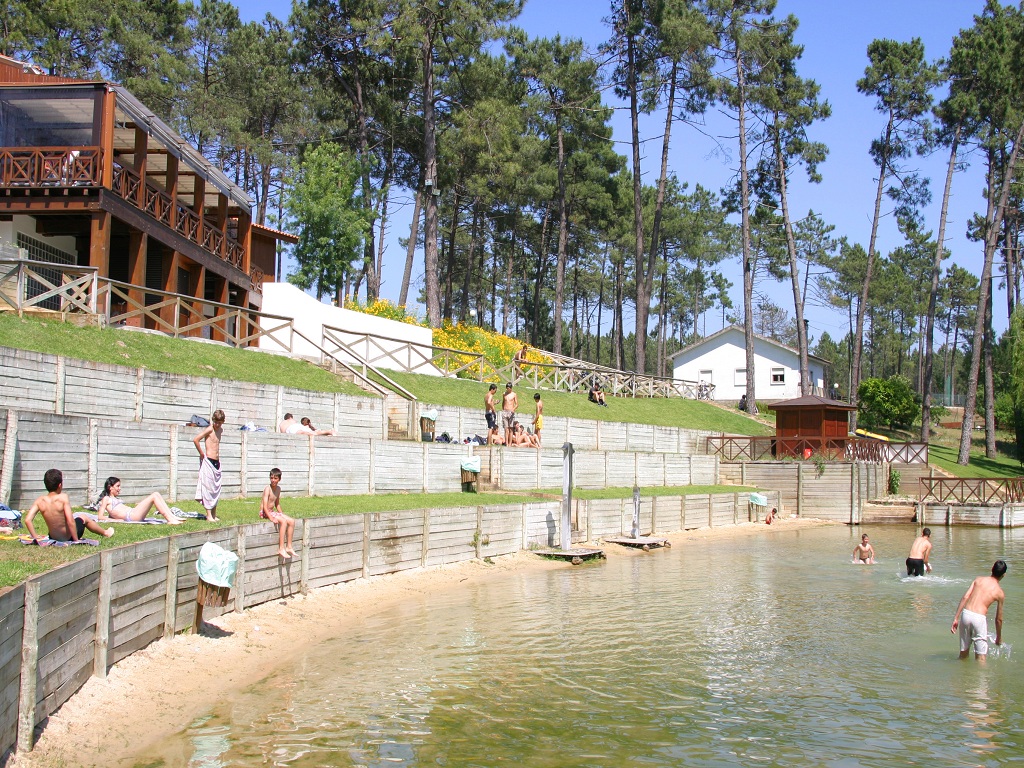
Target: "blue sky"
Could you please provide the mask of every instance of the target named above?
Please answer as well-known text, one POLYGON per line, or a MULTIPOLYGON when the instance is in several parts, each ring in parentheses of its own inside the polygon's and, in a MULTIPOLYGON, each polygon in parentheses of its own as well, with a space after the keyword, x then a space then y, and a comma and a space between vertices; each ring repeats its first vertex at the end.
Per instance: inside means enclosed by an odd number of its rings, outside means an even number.
MULTIPOLYGON (((881 131, 883 116, 875 111, 873 101, 857 92, 855 84, 867 65, 866 48, 874 38, 890 38, 902 41, 921 37, 929 60, 945 56, 957 31, 973 24, 973 15, 982 11, 983 0, 861 0, 847 3, 834 0, 779 0, 776 15, 794 14, 800 21, 796 40, 806 48, 798 71, 821 84, 821 94, 832 106, 832 117, 813 128, 811 137, 829 146, 829 159, 819 168, 824 180, 818 185, 795 183, 790 206, 795 218, 812 208, 837 229, 833 233, 868 246, 876 182, 875 167, 868 154, 869 143, 881 131)), ((608 30, 601 19, 609 13, 605 2, 527 0, 524 12, 515 23, 534 36, 580 37, 593 50, 607 37, 608 30)), ((718 191, 736 175, 736 153, 729 139, 715 140, 685 126, 674 128, 670 167, 681 180, 718 191)), ((984 210, 981 157, 974 157, 968 170, 955 178, 947 232, 950 261, 980 275, 982 247, 965 239, 966 224, 975 212, 984 210)), ((405 252, 398 247, 397 236, 408 234, 409 209, 398 210, 389 229, 385 257, 383 297, 395 299, 399 290, 405 252)), ((945 153, 915 160, 923 175, 930 177, 934 203, 925 210, 926 228, 937 230, 939 203, 945 171, 945 153)), ((663 118, 655 116, 640 128, 646 141, 642 163, 645 183, 656 182, 663 118)), ((847 332, 846 314, 823 307, 808 307, 812 340, 827 332, 837 340, 847 332)), ((287 0, 251 0, 240 7, 244 20, 259 20, 267 11, 284 19, 291 7, 287 0)), ((789 283, 777 283, 769 278, 760 280, 756 289, 793 314, 789 283)), ((885 217, 879 230, 878 250, 884 254, 903 243, 892 216, 885 217)), ((614 138, 622 155, 629 155, 628 113, 620 108, 613 119, 614 138)), ((734 312, 743 307, 738 263, 724 269, 733 283, 734 312)), ((994 318, 998 329, 1006 328, 1004 291, 997 289, 994 318)), ((721 313, 706 316, 707 334, 721 328, 721 313)), ((413 272, 422 280, 421 260, 413 272)), ((608 94, 606 102, 617 107, 612 94, 608 94)))

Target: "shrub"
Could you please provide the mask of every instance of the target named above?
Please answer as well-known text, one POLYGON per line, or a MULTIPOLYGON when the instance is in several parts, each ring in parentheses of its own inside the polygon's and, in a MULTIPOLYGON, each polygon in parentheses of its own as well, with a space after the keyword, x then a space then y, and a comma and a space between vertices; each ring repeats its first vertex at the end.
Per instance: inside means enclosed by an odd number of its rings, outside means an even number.
POLYGON ((1015 422, 1015 405, 1013 395, 1009 392, 1002 392, 996 396, 994 407, 994 413, 996 428, 1004 430, 1013 430, 1015 422))
POLYGON ((887 379, 869 378, 862 381, 858 387, 859 417, 862 423, 870 429, 884 424, 892 428, 908 428, 920 414, 920 406, 908 380, 904 377, 894 375, 887 379))

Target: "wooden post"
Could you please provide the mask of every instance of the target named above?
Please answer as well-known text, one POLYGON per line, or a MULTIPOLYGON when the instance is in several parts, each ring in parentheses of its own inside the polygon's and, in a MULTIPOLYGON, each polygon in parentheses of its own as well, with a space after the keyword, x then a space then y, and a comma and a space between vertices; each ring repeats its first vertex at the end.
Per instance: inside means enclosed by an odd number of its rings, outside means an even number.
POLYGON ((65 410, 66 363, 64 356, 57 356, 55 370, 55 385, 54 408, 54 413, 58 415, 63 415, 65 410))
POLYGON ((307 495, 311 497, 316 495, 316 473, 315 469, 316 465, 316 441, 314 435, 308 435, 308 459, 307 495))
POLYGON ((171 424, 169 432, 169 492, 168 497, 171 502, 177 501, 178 469, 178 444, 179 428, 177 424, 171 424))
POLYGON ((706 497, 708 501, 708 528, 714 528, 713 511, 713 500, 711 494, 707 494, 706 497))
POLYGON ((0 466, 0 502, 9 503, 12 489, 16 453, 18 426, 18 412, 9 408, 6 412, 6 423, 4 441, 4 449, 0 466))
POLYGON ((110 627, 111 601, 111 550, 99 553, 100 567, 94 647, 94 664, 93 675, 100 678, 106 678, 108 663, 108 651, 110 627))
POLYGON ((87 465, 87 494, 90 499, 99 494, 100 487, 100 483, 98 475, 98 425, 96 419, 91 418, 88 420, 87 465))
POLYGON ((738 510, 739 506, 739 493, 733 493, 734 513, 734 520, 733 524, 737 525, 739 521, 739 514, 738 510))
POLYGON ((482 559, 483 518, 484 510, 484 506, 476 506, 476 536, 474 537, 475 547, 475 556, 477 560, 482 559))
POLYGON ((370 520, 371 514, 365 513, 363 516, 362 577, 367 579, 369 575, 370 539, 370 520))
POLYGON ((802 517, 803 499, 803 462, 795 462, 796 470, 797 474, 796 478, 797 482, 797 515, 802 517))
POLYGON ((109 212, 101 210, 92 212, 90 216, 89 266, 97 268, 99 277, 109 277, 109 259, 112 219, 109 212))
POLYGON ((38 662, 38 609, 39 585, 37 580, 31 579, 25 582, 24 619, 18 713, 18 724, 16 748, 18 752, 32 751, 35 719, 38 662))
POLYGON ((238 557, 238 562, 235 579, 235 587, 234 591, 235 601, 235 611, 240 613, 244 611, 245 605, 245 575, 246 553, 246 526, 238 526, 237 531, 237 536, 236 553, 238 557))
POLYGON ((367 479, 368 483, 367 488, 367 494, 375 494, 375 441, 371 437, 368 441, 368 475, 367 479))
POLYGON ((422 469, 422 493, 429 493, 429 452, 427 443, 421 443, 422 457, 421 465, 422 469))
POLYGON ((312 533, 311 535, 312 519, 306 518, 301 520, 302 527, 300 545, 300 592, 305 595, 309 593, 309 575, 311 555, 312 533))
POLYGON ((135 421, 142 421, 144 414, 145 390, 145 369, 141 367, 136 370, 135 410, 135 421))
POLYGON ((428 558, 429 546, 430 521, 429 516, 429 510, 424 508, 423 512, 422 531, 421 567, 426 567, 428 558))
POLYGON ((170 638, 175 634, 176 626, 177 596, 177 584, 179 549, 178 537, 173 535, 168 538, 168 547, 165 580, 165 597, 163 637, 170 638))

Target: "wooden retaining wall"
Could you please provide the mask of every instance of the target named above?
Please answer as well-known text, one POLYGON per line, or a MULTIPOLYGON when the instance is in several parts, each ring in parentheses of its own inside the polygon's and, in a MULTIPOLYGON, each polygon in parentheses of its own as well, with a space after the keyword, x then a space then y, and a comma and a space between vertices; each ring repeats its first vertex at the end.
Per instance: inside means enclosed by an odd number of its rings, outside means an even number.
POLYGON ((720 482, 774 489, 780 492, 779 513, 793 512, 804 517, 813 517, 851 524, 859 523, 862 506, 869 499, 885 494, 887 490, 889 464, 877 464, 836 462, 825 464, 820 473, 817 466, 811 462, 775 461, 771 462, 724 462, 718 465, 720 482))
POLYGON ((1024 504, 1017 503, 969 504, 953 504, 930 502, 918 502, 917 507, 919 525, 942 525, 946 526, 959 525, 1011 528, 1024 526, 1024 504))
MULTIPOLYGON (((560 500, 547 502, 376 513, 297 520, 294 539, 298 556, 285 563, 276 556, 277 534, 273 525, 265 522, 210 531, 186 533, 105 550, 34 577, 0 596, 0 753, 32 750, 35 727, 62 705, 92 676, 104 677, 115 663, 160 638, 192 628, 198 581, 195 565, 201 545, 210 540, 240 556, 232 598, 226 607, 204 609, 207 618, 359 578, 486 557, 494 557, 558 543, 560 500)), ((692 507, 713 512, 689 517, 688 527, 729 524, 747 517, 746 494, 723 494, 716 496, 643 498, 642 525, 644 532, 674 532, 692 507)), ((581 501, 574 515, 574 540, 581 540, 585 529, 595 536, 619 535, 632 518, 632 500, 581 501)))
MULTIPOLYGON (((225 429, 221 444, 223 498, 254 497, 266 486, 269 470, 276 466, 283 471, 282 491, 287 496, 335 495, 395 492, 444 492, 461 490, 460 464, 472 454, 482 457, 482 478, 497 488, 515 490, 562 487, 562 452, 560 446, 541 450, 339 437, 315 437, 225 429)), ((41 492, 44 471, 55 466, 64 472, 64 487, 75 504, 96 499, 108 475, 124 480, 128 502, 157 490, 171 501, 194 498, 199 458, 192 441, 199 429, 177 425, 118 421, 12 410, 4 413, 4 453, 0 463, 0 500, 16 508, 26 508, 41 492)), ((717 457, 604 451, 577 451, 575 455, 576 481, 581 488, 603 488, 612 486, 714 484, 719 474, 717 457)))
MULTIPOLYGON (((197 375, 181 375, 92 362, 41 353, 0 347, 0 408, 127 422, 186 423, 193 413, 208 417, 217 407, 225 411, 230 429, 249 421, 273 431, 286 412, 309 417, 319 428, 334 428, 349 438, 388 439, 388 408, 381 398, 306 391, 282 386, 223 380, 197 375)), ((719 433, 670 427, 600 421, 601 410, 581 396, 580 410, 593 418, 545 417, 544 440, 552 449, 570 441, 579 449, 652 453, 705 454, 706 437, 719 433)), ((487 435, 482 407, 486 385, 480 384, 480 409, 412 403, 412 419, 407 412, 410 404, 403 401, 394 418, 403 425, 408 421, 414 428, 414 437, 419 437, 418 413, 431 409, 439 411, 434 433, 448 432, 456 440, 472 435, 487 435)), ((532 420, 532 403, 526 403, 521 410, 524 424, 532 420)))

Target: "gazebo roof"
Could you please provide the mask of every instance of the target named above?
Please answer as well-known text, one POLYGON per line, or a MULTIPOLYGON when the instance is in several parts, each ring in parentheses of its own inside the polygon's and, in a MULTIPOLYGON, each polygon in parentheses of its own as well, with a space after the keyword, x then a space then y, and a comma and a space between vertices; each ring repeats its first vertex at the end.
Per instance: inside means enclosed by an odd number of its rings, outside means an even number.
POLYGON ((766 407, 770 410, 809 409, 825 409, 855 411, 857 407, 843 401, 835 400, 819 396, 810 395, 771 404, 766 407))

